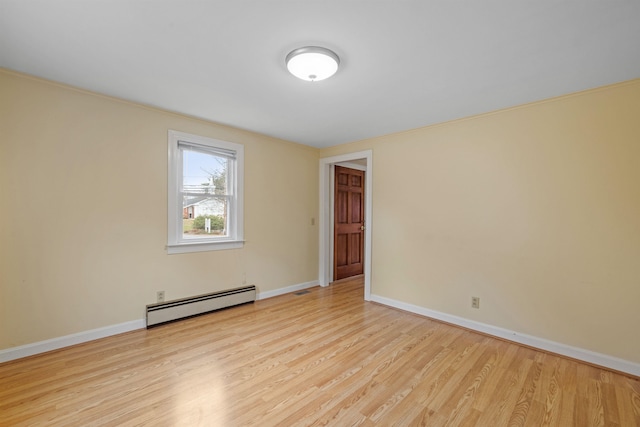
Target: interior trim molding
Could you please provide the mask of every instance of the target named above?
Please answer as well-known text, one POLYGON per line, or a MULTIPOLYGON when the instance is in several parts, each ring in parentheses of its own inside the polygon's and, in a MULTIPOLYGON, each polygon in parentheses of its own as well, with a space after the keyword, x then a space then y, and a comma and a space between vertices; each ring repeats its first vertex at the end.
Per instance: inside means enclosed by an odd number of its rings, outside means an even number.
POLYGON ((365 216, 364 269, 364 300, 369 302, 371 293, 372 235, 373 224, 372 217, 372 203, 373 151, 369 149, 320 159, 319 184, 320 199, 319 204, 320 211, 319 222, 319 285, 326 287, 332 282, 333 273, 333 189, 333 173, 335 164, 349 162, 356 160, 365 160, 366 165, 358 165, 366 171, 365 186, 365 216))
POLYGON ((535 348, 620 372, 640 377, 640 364, 615 357, 568 345, 529 335, 495 326, 417 306, 377 295, 371 295, 371 301, 451 324, 516 343, 535 348))
POLYGON ((90 330, 37 342, 11 348, 0 350, 0 363, 30 356, 82 343, 139 329, 143 329, 146 327, 144 319, 139 319, 118 324, 90 330))
POLYGON ((294 285, 269 291, 262 292, 258 292, 255 300, 261 300, 285 294, 290 293, 309 288, 314 287, 319 285, 319 282, 317 280, 294 285))

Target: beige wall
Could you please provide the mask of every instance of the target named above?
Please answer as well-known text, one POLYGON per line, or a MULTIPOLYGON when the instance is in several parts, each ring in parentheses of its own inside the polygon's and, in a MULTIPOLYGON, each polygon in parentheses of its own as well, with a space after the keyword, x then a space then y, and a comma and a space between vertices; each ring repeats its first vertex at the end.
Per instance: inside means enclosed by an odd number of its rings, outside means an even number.
POLYGON ((373 181, 372 294, 640 363, 640 308, 640 129, 640 80, 634 81, 503 111, 322 150, 321 158, 367 149, 373 149, 373 181), (481 309, 470 308, 471 295, 481 297, 481 309))
POLYGON ((0 70, 0 246, 0 349, 12 347, 143 318, 145 305, 154 302, 156 290, 165 290, 167 300, 254 283, 262 292, 317 280, 317 226, 311 226, 311 218, 318 216, 318 153, 316 149, 64 87, 0 70), (245 245, 244 249, 167 256, 167 131, 171 129, 236 142, 245 145, 245 245))
POLYGON ((372 293, 377 295, 640 363, 640 340, 636 339, 640 316, 640 136, 640 80, 490 114, 321 150, 83 92, 0 70, 0 350, 142 318, 145 305, 154 301, 157 289, 171 299, 242 285, 245 280, 264 292, 317 279, 317 227, 309 224, 318 214, 318 158, 368 149, 373 149, 373 228, 372 293), (166 184, 168 128, 245 144, 245 246, 242 250, 166 255, 166 184), (470 296, 481 297, 481 310, 470 309, 470 296))

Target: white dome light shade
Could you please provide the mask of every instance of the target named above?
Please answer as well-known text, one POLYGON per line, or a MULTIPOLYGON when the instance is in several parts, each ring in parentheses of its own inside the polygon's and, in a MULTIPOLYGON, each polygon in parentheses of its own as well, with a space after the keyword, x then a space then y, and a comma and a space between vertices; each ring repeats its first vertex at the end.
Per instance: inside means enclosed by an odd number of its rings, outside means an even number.
POLYGON ((314 46, 307 46, 293 51, 288 54, 285 61, 289 72, 300 79, 308 81, 318 81, 326 79, 336 73, 340 61, 338 56, 332 51, 325 48, 314 46))

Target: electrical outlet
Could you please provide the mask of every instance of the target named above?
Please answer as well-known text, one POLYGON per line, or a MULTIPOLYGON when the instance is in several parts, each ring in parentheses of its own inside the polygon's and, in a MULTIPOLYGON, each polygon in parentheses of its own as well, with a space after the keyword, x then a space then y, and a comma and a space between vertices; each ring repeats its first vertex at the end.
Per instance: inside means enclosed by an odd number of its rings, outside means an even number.
POLYGON ((165 292, 163 291, 157 291, 157 301, 158 303, 166 301, 165 300, 165 292))
POLYGON ((477 309, 479 309, 480 305, 480 298, 478 297, 472 297, 471 300, 471 307, 477 309))

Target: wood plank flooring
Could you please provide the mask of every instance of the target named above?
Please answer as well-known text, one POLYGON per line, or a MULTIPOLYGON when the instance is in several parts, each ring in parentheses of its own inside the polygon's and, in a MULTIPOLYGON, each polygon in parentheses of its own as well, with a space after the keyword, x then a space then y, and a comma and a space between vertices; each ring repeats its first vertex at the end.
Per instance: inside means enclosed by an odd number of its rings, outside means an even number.
POLYGON ((640 380, 430 320, 423 317, 364 301, 362 279, 336 284, 328 288, 314 288, 302 295, 289 294, 146 330, 135 331, 0 365, 0 426, 353 426, 640 426, 640 380))

